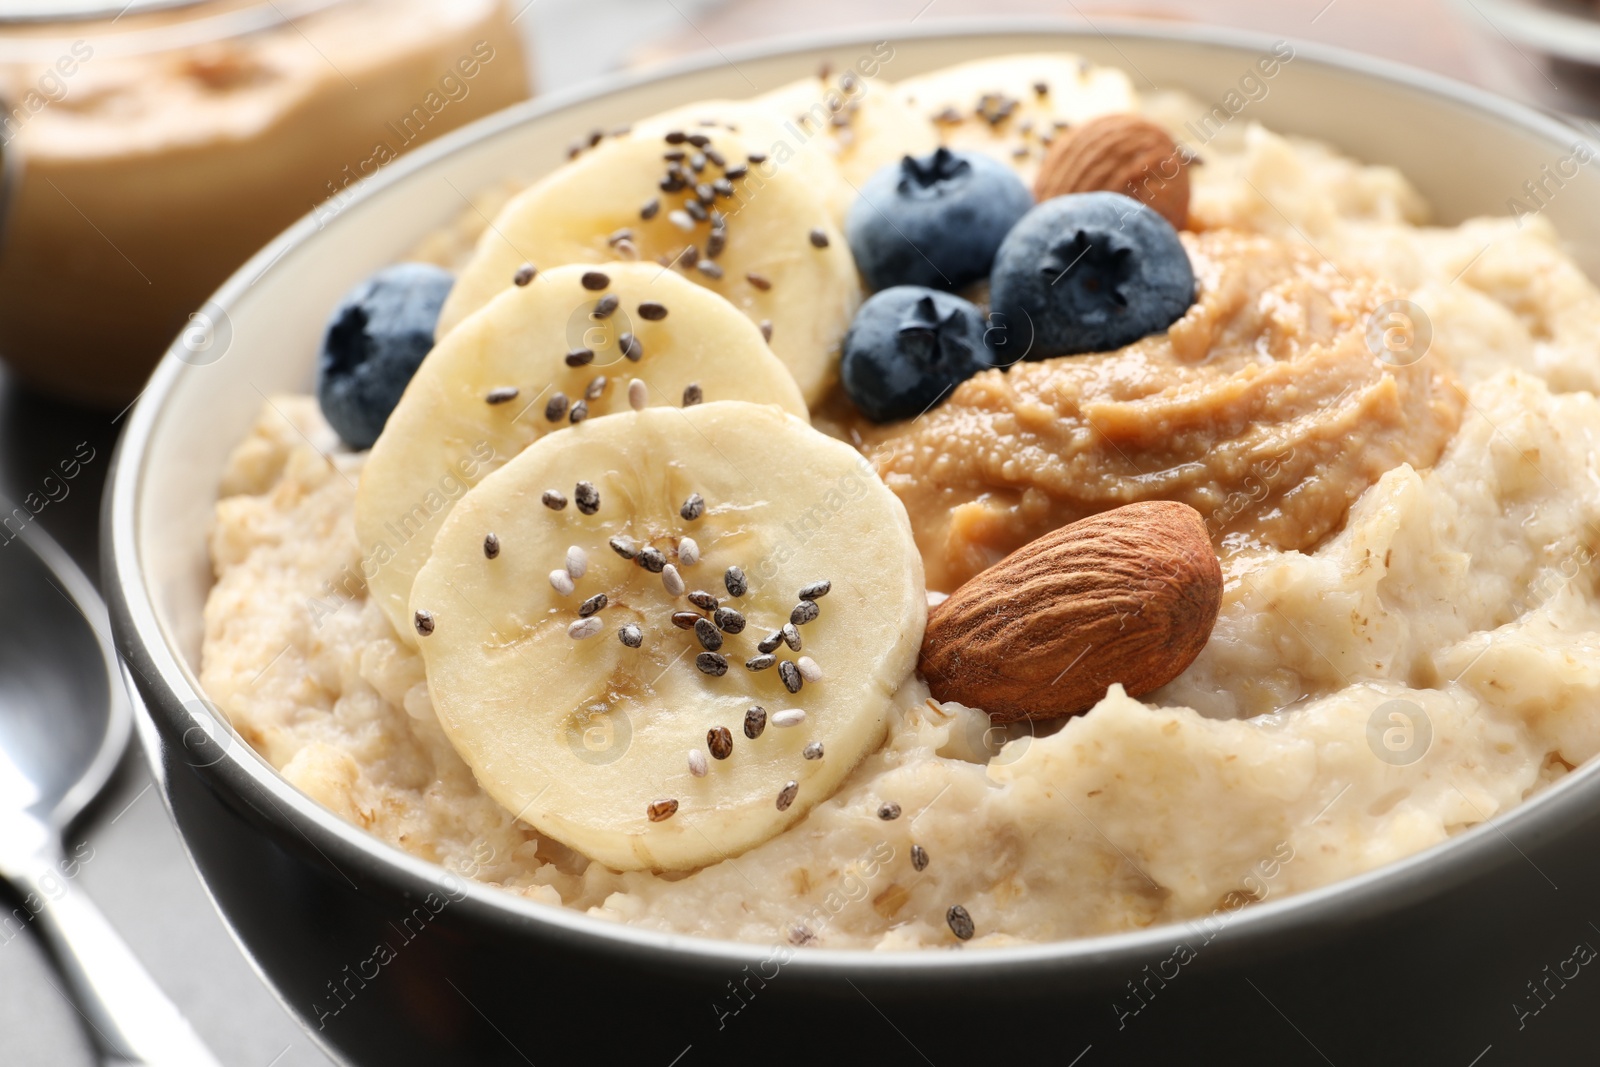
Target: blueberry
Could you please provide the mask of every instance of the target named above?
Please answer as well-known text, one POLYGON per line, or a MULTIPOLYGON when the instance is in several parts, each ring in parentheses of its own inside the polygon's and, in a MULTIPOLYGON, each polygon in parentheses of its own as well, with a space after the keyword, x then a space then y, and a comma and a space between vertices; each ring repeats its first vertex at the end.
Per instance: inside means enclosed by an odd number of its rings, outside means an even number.
POLYGON ((874 291, 897 285, 917 285, 954 290, 987 276, 997 249, 1010 229, 1033 205, 1031 192, 1008 166, 982 153, 953 152, 943 147, 923 158, 906 157, 877 171, 865 184, 847 216, 845 233, 859 270, 874 291))
POLYGON ((434 331, 442 305, 454 282, 452 274, 436 266, 420 263, 401 263, 379 270, 345 295, 329 321, 318 362, 317 395, 324 416, 345 442, 355 449, 371 448, 415 371, 433 345, 434 331))
POLYGON ((1194 300, 1195 280, 1189 258, 1172 225, 1141 202, 1111 191, 1056 196, 1030 210, 1007 236, 996 255, 991 279, 992 345, 1001 364, 1077 353, 1111 351, 1163 330, 1184 314, 1194 300))
POLYGON ((978 308, 962 298, 925 287, 899 286, 878 292, 862 305, 845 337, 840 368, 842 384, 857 408, 873 421, 884 422, 913 417, 929 409, 964 380, 992 364, 985 342, 986 320, 978 308))

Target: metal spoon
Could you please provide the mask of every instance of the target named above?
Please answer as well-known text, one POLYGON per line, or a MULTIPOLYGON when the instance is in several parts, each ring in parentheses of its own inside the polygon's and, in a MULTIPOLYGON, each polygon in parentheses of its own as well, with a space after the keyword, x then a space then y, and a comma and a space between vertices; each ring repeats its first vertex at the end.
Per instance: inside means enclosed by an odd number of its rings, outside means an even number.
POLYGON ((63 856, 62 833, 102 789, 128 743, 131 715, 106 625, 106 610, 90 583, 58 546, 30 524, 19 534, 0 526, 0 601, 5 613, 0 636, 0 878, 10 883, 22 903, 17 910, 0 914, 10 928, 22 922, 39 930, 88 1028, 103 1064, 172 1067, 217 1067, 217 1062, 102 915, 72 881, 77 869, 63 856))

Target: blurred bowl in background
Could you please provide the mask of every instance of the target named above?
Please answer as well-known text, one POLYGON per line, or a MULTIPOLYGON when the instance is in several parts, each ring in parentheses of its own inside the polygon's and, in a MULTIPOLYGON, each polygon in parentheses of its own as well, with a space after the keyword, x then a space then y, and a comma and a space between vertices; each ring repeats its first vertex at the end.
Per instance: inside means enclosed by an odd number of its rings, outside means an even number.
POLYGON ((1514 46, 1528 48, 1548 58, 1589 66, 1600 65, 1600 5, 1579 0, 1455 0, 1464 18, 1480 24, 1485 21, 1514 46))
POLYGON ((529 95, 529 75, 508 0, 154 0, 125 2, 0 0, 0 140, 6 160, 0 214, 0 354, 26 384, 64 398, 114 409, 134 398, 162 352, 176 335, 194 363, 216 358, 224 322, 201 303, 248 256, 293 220, 314 210, 325 220, 341 210, 356 186, 412 147, 529 95))

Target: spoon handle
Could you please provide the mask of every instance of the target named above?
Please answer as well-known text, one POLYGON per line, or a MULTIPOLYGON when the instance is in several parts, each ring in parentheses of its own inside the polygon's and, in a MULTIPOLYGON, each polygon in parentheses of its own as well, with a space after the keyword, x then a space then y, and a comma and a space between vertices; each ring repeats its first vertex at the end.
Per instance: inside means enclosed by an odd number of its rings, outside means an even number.
POLYGON ((8 870, 8 879, 28 903, 35 922, 69 988, 68 993, 89 1025, 89 1037, 99 1051, 101 1063, 118 1067, 221 1067, 100 911, 69 878, 43 877, 35 872, 60 870, 48 853, 21 870, 8 870))

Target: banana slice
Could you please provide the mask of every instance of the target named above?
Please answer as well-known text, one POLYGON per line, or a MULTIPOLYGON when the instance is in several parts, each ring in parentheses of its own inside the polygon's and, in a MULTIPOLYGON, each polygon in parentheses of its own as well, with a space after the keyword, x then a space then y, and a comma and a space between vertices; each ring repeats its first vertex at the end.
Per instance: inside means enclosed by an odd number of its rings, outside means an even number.
POLYGON ((631 253, 647 261, 663 257, 680 273, 726 298, 756 324, 769 323, 771 349, 788 367, 809 403, 822 397, 835 376, 839 344, 860 299, 859 282, 850 253, 828 210, 828 193, 797 160, 766 155, 772 147, 742 123, 738 134, 711 126, 658 132, 647 122, 625 136, 604 141, 517 196, 487 230, 445 304, 439 324, 440 337, 509 284, 524 261, 544 270, 559 264, 600 262, 631 253), (679 190, 667 169, 680 163, 663 157, 679 152, 685 169, 706 156, 701 172, 687 171, 712 199, 704 205, 693 186, 679 190))
POLYGON ((952 148, 982 151, 1013 166, 1030 186, 1049 142, 1063 127, 1106 113, 1139 111, 1137 96, 1127 75, 1114 68, 1095 66, 1075 54, 1055 53, 1000 56, 957 65, 897 83, 895 89, 902 102, 933 122, 942 143, 952 148))
POLYGON ((923 573, 904 508, 853 449, 772 407, 725 400, 682 410, 658 408, 596 420, 540 440, 464 496, 448 517, 414 586, 411 603, 436 714, 456 749, 495 800, 540 831, 615 869, 693 869, 737 854, 779 833, 835 790, 858 760, 881 744, 892 694, 911 676, 926 620, 923 573), (538 503, 546 489, 569 494, 582 505, 554 511, 538 503), (800 649, 768 639, 785 624, 793 625, 800 649), (753 671, 764 646, 776 663, 753 671), (499 547, 492 559, 483 550, 490 533, 499 547))
MULTIPOLYGON (((808 187, 821 192, 830 204, 840 196, 840 190, 847 190, 839 168, 828 152, 808 149, 808 138, 785 126, 786 115, 758 100, 707 100, 667 110, 633 124, 634 132, 642 136, 661 138, 673 131, 707 134, 714 138, 734 134, 753 151, 764 152, 776 167, 788 169, 800 175, 808 187)), ((834 224, 842 226, 844 212, 833 214, 834 224)))
POLYGON ((790 137, 831 158, 841 174, 832 202, 836 220, 843 219, 863 182, 881 167, 908 155, 920 155, 931 151, 940 143, 930 121, 905 103, 889 86, 870 83, 855 72, 848 70, 799 80, 759 97, 752 101, 776 112, 789 123, 790 137))
POLYGON ((374 561, 368 589, 406 640, 415 641, 408 605, 412 580, 427 557, 436 532, 461 494, 539 438, 578 420, 630 409, 630 381, 641 380, 645 404, 676 406, 696 399, 737 399, 773 404, 805 420, 807 408, 791 376, 766 346, 757 328, 717 295, 651 263, 610 263, 594 268, 572 265, 537 274, 525 287, 512 286, 438 343, 417 371, 365 464, 357 498, 357 530, 365 560, 374 561))

